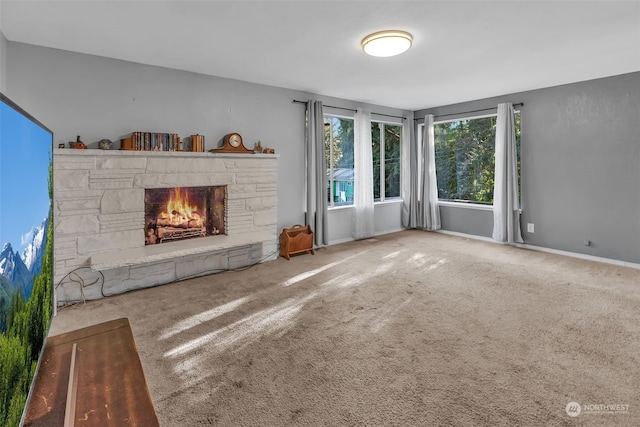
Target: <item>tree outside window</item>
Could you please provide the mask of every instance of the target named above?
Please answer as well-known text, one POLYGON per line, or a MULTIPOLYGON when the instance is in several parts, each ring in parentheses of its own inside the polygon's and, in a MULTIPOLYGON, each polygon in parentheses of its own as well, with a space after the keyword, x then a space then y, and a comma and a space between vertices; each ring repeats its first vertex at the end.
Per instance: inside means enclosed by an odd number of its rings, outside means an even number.
POLYGON ((348 118, 325 115, 324 119, 325 137, 325 151, 327 163, 327 180, 328 206, 331 207, 353 205, 354 187, 354 119, 348 118))
MULTIPOLYGON (((325 152, 327 163, 327 180, 328 206, 333 207, 353 205, 355 184, 354 179, 354 119, 329 115, 325 115, 324 119, 325 141, 325 152)), ((383 201, 388 198, 400 198, 401 155, 402 125, 384 123, 380 122, 372 122, 371 126, 374 188, 374 201, 383 201)))
POLYGON ((389 198, 400 198, 401 154, 402 125, 387 124, 380 122, 371 122, 372 147, 373 163, 373 188, 375 201, 383 201, 389 198))
MULTIPOLYGON (((493 205, 494 178, 495 174, 495 135, 497 116, 490 116, 434 123, 435 149, 435 160, 439 200, 466 202, 493 205)), ((518 161, 518 177, 520 173, 520 114, 516 112, 515 119, 517 153, 518 161)))

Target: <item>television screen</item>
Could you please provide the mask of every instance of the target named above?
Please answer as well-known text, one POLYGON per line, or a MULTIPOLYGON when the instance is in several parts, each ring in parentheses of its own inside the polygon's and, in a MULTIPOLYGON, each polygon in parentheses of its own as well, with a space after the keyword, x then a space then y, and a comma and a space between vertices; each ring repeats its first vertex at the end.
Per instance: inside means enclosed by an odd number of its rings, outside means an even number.
POLYGON ((52 149, 53 145, 53 133, 0 92, 0 244, 2 248, 0 254, 0 426, 22 426, 54 310, 53 293, 52 149))

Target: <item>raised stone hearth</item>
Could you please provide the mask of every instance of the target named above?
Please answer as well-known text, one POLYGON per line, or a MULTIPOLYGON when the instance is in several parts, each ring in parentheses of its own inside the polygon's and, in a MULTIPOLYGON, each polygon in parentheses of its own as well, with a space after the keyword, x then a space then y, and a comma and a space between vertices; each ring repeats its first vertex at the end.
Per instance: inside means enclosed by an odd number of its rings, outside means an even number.
POLYGON ((55 282, 60 284, 55 292, 59 303, 88 299, 166 283, 219 271, 241 267, 277 257, 277 156, 258 154, 222 154, 202 153, 55 149, 53 158, 54 170, 54 240, 55 282), (144 189, 158 188, 227 185, 226 234, 145 246, 144 189), (90 285, 82 288, 77 280, 70 280, 70 276, 86 277, 85 284, 94 282, 92 277, 104 277, 104 286, 90 285))

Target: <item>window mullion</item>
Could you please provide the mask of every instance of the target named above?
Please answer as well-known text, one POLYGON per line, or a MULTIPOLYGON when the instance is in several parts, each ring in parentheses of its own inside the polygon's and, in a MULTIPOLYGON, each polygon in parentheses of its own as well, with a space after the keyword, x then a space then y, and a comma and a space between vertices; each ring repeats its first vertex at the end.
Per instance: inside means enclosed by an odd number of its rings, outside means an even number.
POLYGON ((334 208, 334 172, 333 168, 334 150, 334 136, 333 123, 333 119, 330 119, 329 124, 329 131, 330 135, 329 142, 329 165, 330 163, 329 172, 329 180, 330 202, 330 206, 334 208))
POLYGON ((380 137, 379 135, 380 143, 380 160, 379 165, 380 181, 379 186, 380 196, 380 200, 382 203, 385 199, 385 127, 384 123, 379 123, 379 127, 380 137))

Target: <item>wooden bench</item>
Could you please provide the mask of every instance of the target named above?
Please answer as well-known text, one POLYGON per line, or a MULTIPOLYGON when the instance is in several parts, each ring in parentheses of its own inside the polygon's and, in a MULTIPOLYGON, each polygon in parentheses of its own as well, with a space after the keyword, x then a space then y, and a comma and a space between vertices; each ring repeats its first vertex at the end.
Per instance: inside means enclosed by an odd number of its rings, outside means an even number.
POLYGON ((155 427, 159 424, 149 392, 128 319, 122 318, 48 338, 24 423, 28 427, 86 426, 107 427, 133 426, 155 427), (72 412, 65 420, 65 412, 72 412))

